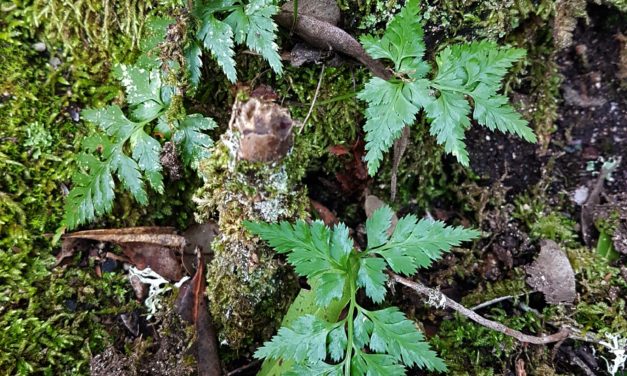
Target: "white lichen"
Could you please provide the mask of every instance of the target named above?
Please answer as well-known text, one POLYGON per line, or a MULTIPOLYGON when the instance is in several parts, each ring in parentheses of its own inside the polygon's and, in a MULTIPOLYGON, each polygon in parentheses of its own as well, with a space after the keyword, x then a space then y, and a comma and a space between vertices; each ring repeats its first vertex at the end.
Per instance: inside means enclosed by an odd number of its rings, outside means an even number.
POLYGON ((138 278, 143 283, 149 285, 149 294, 144 303, 149 313, 147 317, 150 320, 157 311, 162 308, 161 299, 164 293, 171 290, 173 286, 178 288, 190 278, 188 276, 184 277, 174 285, 170 284, 167 280, 150 268, 146 268, 141 270, 133 266, 129 268, 129 280, 134 276, 138 278))
POLYGON ((605 361, 608 369, 608 372, 612 375, 616 375, 619 371, 625 369, 625 364, 627 361, 627 338, 623 338, 617 334, 606 334, 608 341, 600 341, 599 344, 605 346, 609 352, 613 354, 614 358, 611 365, 606 358, 602 357, 605 361))

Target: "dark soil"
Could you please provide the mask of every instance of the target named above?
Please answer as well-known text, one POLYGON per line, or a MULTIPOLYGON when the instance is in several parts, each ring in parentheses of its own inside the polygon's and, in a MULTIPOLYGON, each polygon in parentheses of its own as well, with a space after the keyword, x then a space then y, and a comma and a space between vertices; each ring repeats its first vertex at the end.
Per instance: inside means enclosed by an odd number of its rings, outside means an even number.
POLYGON ((614 181, 606 184, 609 193, 623 192, 627 190, 627 100, 627 82, 619 80, 621 46, 620 35, 626 32, 627 19, 611 9, 591 4, 589 11, 590 18, 588 25, 584 20, 580 21, 574 33, 574 45, 558 53, 557 61, 562 79, 561 92, 563 100, 559 107, 556 131, 552 136, 548 152, 543 156, 538 146, 524 142, 518 138, 488 131, 484 128, 476 125, 467 133, 467 143, 470 151, 471 169, 488 185, 504 177, 503 184, 511 189, 510 193, 520 193, 540 181, 543 166, 552 158, 557 159, 552 180, 559 183, 561 189, 572 190, 580 185, 589 183, 599 171, 603 160, 619 157, 624 161, 613 174, 614 181))
POLYGON ((618 38, 627 31, 627 20, 608 8, 591 5, 590 10, 590 25, 580 22, 574 34, 574 45, 559 54, 557 61, 564 79, 561 87, 564 100, 560 108, 557 129, 551 144, 550 153, 557 156, 555 175, 562 184, 562 188, 571 191, 593 179, 600 169, 601 160, 619 156, 623 161, 613 174, 614 181, 606 183, 606 188, 609 193, 627 192, 627 83, 619 79, 621 43, 618 38), (589 167, 594 167, 593 172, 589 167))
MULTIPOLYGON (((488 204, 482 220, 482 229, 493 234, 492 240, 482 240, 474 255, 450 255, 432 269, 428 276, 429 284, 442 286, 442 291, 458 301, 484 281, 496 281, 510 277, 513 269, 522 268, 531 263, 539 251, 539 246, 530 240, 523 225, 510 217, 512 198, 521 193, 531 193, 535 185, 542 181, 547 183, 546 191, 532 193, 547 195, 547 204, 567 213, 578 223, 581 208, 571 198, 578 187, 591 185, 597 180, 603 162, 611 158, 623 160, 612 174, 612 180, 605 182, 604 191, 608 194, 627 193, 627 82, 620 80, 620 54, 625 45, 619 38, 627 31, 627 20, 612 9, 591 4, 589 10, 590 21, 580 20, 573 37, 574 44, 557 54, 556 59, 562 79, 560 90, 562 100, 559 105, 555 132, 551 136, 548 150, 543 152, 540 146, 524 142, 518 138, 492 132, 476 124, 466 133, 472 172, 479 178, 474 180, 490 195, 503 194, 502 206, 488 204), (462 279, 455 271, 456 266, 464 265, 464 258, 477 260, 465 266, 462 279)), ((561 347, 554 360, 556 369, 565 374, 585 374, 585 367, 600 372, 603 367, 596 364, 591 348, 585 346, 577 348, 568 343, 561 347)), ((424 311, 419 300, 410 298, 412 292, 404 291, 398 296, 406 312, 420 310, 418 316, 428 314, 429 310, 424 311)), ((446 318, 432 316, 431 323, 425 322, 425 331, 429 334, 437 333, 438 322, 446 318)), ((545 301, 534 296, 537 308, 543 308, 545 301)))

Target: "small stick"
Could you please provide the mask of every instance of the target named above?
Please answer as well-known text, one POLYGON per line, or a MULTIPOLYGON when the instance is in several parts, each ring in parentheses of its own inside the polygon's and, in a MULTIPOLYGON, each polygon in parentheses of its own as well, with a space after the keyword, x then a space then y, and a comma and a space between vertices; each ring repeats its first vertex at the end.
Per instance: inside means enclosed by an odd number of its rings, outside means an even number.
POLYGON ((317 85, 312 102, 311 103, 309 110, 307 114, 299 131, 299 135, 305 127, 310 116, 311 115, 317 99, 323 78, 324 73, 325 69, 325 65, 323 63, 322 67, 317 85))
POLYGON ((500 323, 487 319, 449 298, 441 292, 416 282, 407 279, 393 273, 388 273, 394 281, 410 288, 422 295, 428 297, 428 301, 439 307, 443 307, 450 308, 481 325, 512 337, 521 342, 542 345, 557 342, 569 337, 570 331, 568 328, 561 328, 559 332, 543 337, 532 336, 510 328, 500 323))
POLYGON ((238 375, 247 371, 254 367, 258 366, 261 361, 259 359, 255 359, 255 360, 236 369, 227 373, 226 375, 229 376, 233 376, 238 375))
POLYGON ((490 306, 494 304, 520 296, 521 295, 512 296, 514 295, 505 295, 507 296, 503 296, 492 299, 479 304, 471 308, 470 309, 470 310, 475 311, 490 306))

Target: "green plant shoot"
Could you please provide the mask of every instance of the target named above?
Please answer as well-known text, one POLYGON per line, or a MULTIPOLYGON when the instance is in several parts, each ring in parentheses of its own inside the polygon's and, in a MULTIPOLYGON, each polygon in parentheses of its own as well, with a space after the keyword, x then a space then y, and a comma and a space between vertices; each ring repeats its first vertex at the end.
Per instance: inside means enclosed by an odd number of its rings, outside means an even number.
POLYGON ((278 253, 285 254, 298 275, 307 278, 315 296, 315 304, 323 308, 348 296, 344 309, 348 311, 346 317, 332 321, 316 315, 303 315, 287 326, 280 329, 277 335, 256 351, 255 357, 293 362, 290 375, 405 375, 405 367, 417 366, 433 371, 445 371, 446 367, 411 321, 396 306, 372 311, 358 304, 357 293, 361 288, 374 303, 382 303, 386 294, 387 268, 401 274, 412 275, 420 268, 427 268, 453 247, 478 236, 479 232, 458 227, 449 227, 440 221, 418 220, 413 214, 400 219, 391 235, 387 234, 392 222, 392 209, 382 206, 366 223, 368 246, 364 252, 356 252, 348 228, 342 223, 331 229, 318 220, 310 224, 300 221, 293 224, 283 222, 276 224, 246 222, 246 228, 268 242, 278 253))
POLYGON ((395 16, 382 37, 365 36, 360 39, 365 49, 373 58, 390 60, 393 64, 394 77, 388 81, 373 76, 357 97, 367 103, 365 131, 366 135, 366 158, 369 174, 374 175, 379 168, 383 155, 400 136, 403 128, 412 124, 416 116, 422 108, 430 122, 430 132, 445 149, 449 153, 453 154, 461 164, 467 166, 469 159, 464 140, 464 134, 471 124, 469 117, 473 103, 472 119, 491 130, 513 133, 530 142, 536 142, 536 137, 524 118, 509 104, 506 96, 499 94, 502 79, 512 65, 525 56, 525 50, 499 46, 491 41, 480 41, 447 47, 437 55, 435 60, 437 71, 429 76, 431 68, 423 59, 425 50, 418 0, 409 0, 399 14, 395 16))

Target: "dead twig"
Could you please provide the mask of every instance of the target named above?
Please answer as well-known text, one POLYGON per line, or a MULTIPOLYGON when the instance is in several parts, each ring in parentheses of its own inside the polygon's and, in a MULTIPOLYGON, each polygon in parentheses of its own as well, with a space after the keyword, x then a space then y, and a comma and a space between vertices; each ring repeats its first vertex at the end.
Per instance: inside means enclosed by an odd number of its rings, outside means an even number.
POLYGON ((301 127, 298 133, 300 134, 302 131, 306 126, 308 120, 311 115, 317 99, 323 79, 323 77, 325 69, 325 65, 323 63, 322 67, 317 85, 310 107, 301 127))
POLYGON ((557 342, 569 337, 570 331, 568 328, 561 328, 558 332, 548 336, 540 337, 525 334, 519 331, 510 328, 500 323, 487 319, 449 298, 441 292, 405 278, 393 273, 388 273, 394 281, 410 288, 422 295, 427 297, 430 304, 440 307, 450 308, 481 325, 499 332, 514 338, 521 342, 542 345, 557 342))
POLYGON ((506 300, 512 299, 519 296, 519 295, 514 296, 512 295, 508 295, 504 296, 501 296, 479 304, 469 309, 472 311, 476 311, 478 310, 492 305, 506 300))
POLYGON ((233 376, 238 375, 244 373, 254 367, 258 366, 261 361, 262 360, 256 359, 251 362, 234 370, 227 373, 226 376, 233 376))

